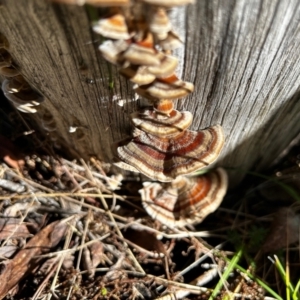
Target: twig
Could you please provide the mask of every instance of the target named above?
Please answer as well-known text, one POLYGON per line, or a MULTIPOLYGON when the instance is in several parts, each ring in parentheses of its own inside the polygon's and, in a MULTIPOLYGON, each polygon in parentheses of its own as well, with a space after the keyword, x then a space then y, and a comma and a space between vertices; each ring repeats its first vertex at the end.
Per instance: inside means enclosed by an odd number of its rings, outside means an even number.
MULTIPOLYGON (((52 294, 56 295, 55 294, 55 286, 58 279, 59 273, 63 262, 67 254, 68 253, 64 253, 61 257, 59 262, 58 263, 55 275, 54 277, 50 288, 51 294, 49 293, 47 297, 47 300, 49 300, 52 298, 52 294)), ((75 225, 72 225, 76 222, 76 218, 77 217, 73 216, 68 220, 72 226, 69 227, 67 235, 65 241, 64 245, 64 249, 68 248, 70 244, 71 239, 73 234, 73 228, 71 228, 75 225)))
MULTIPOLYGON (((118 235, 122 238, 124 238, 115 221, 113 215, 109 209, 104 197, 103 196, 100 190, 98 188, 98 193, 99 193, 102 204, 108 215, 110 219, 115 225, 115 229, 118 235)), ((144 271, 138 262, 130 249, 129 249, 127 244, 125 242, 126 250, 126 251, 131 258, 137 270, 138 270, 142 273, 146 273, 144 271)), ((93 182, 93 180, 92 174, 90 171, 85 163, 86 162, 82 159, 80 159, 81 162, 85 168, 87 173, 88 173, 88 176, 91 176, 93 182)))
POLYGON ((111 233, 107 233, 107 234, 97 239, 89 241, 82 245, 75 247, 77 248, 67 249, 51 253, 49 253, 37 256, 35 257, 40 258, 53 257, 57 255, 70 254, 86 247, 98 241, 104 240, 105 239, 111 235, 111 233))
POLYGON ((39 286, 35 293, 34 294, 32 298, 32 300, 36 300, 45 287, 47 283, 57 268, 58 265, 55 261, 55 264, 48 274, 47 275, 39 286))

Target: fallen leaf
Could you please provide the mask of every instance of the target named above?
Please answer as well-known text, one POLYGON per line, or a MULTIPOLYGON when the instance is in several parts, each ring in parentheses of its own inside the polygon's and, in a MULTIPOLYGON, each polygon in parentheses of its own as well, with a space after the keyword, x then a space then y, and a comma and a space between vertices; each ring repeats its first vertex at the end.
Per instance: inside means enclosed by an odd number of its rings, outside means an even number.
POLYGON ((166 251, 163 244, 160 240, 157 239, 155 235, 145 230, 140 231, 129 228, 124 233, 124 237, 130 241, 138 246, 147 250, 147 251, 151 251, 155 253, 166 255, 166 251))
POLYGON ((26 238, 30 236, 31 235, 29 231, 28 230, 27 225, 20 220, 21 219, 9 218, 0 218, 0 240, 6 239, 10 237, 11 238, 26 238))
POLYGON ((0 299, 3 299, 7 294, 17 283, 31 272, 37 265, 40 261, 39 255, 49 252, 52 248, 56 246, 66 233, 67 227, 67 223, 63 221, 57 221, 50 224, 44 228, 32 238, 30 240, 23 249, 19 251, 13 259, 2 265, 2 268, 0 276, 0 281, 6 284, 0 284, 0 299))
POLYGON ((84 247, 82 259, 83 268, 87 270, 90 278, 94 277, 95 273, 95 268, 101 263, 105 263, 105 257, 103 245, 100 241, 95 241, 94 243, 85 248, 84 247))
POLYGON ((1 246, 0 249, 0 257, 3 258, 9 258, 11 257, 18 251, 19 247, 12 245, 9 245, 5 246, 1 246))

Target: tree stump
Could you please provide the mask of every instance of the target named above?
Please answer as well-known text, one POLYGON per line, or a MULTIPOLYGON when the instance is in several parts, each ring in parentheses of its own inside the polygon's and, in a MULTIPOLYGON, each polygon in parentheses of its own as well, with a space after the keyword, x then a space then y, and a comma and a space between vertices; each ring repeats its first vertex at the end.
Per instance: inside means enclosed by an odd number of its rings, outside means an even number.
MULTIPOLYGON (((300 59, 299 55, 300 41, 300 5, 298 0, 283 1, 265 0, 234 0, 218 1, 204 0, 188 6, 174 9, 171 13, 173 23, 184 41, 184 46, 174 54, 182 58, 178 72, 183 79, 195 83, 195 91, 187 98, 178 100, 177 109, 190 111, 195 115, 191 130, 197 130, 216 124, 222 124, 226 137, 226 143, 220 159, 216 164, 227 167, 236 168, 230 175, 233 184, 239 181, 248 169, 260 170, 269 166, 299 133, 300 102, 299 97, 300 75, 300 59)), ((45 97, 40 109, 33 117, 39 122, 45 114, 51 114, 55 121, 56 127, 51 137, 57 137, 70 149, 85 158, 94 155, 106 162, 112 162, 112 142, 122 139, 130 134, 131 127, 128 116, 139 108, 140 103, 132 89, 132 84, 120 76, 116 68, 105 61, 96 50, 102 39, 92 32, 90 15, 86 6, 79 6, 56 4, 39 0, 2 0, 0 8, 0 32, 5 35, 9 42, 9 52, 13 58, 14 62, 30 85, 45 97)))

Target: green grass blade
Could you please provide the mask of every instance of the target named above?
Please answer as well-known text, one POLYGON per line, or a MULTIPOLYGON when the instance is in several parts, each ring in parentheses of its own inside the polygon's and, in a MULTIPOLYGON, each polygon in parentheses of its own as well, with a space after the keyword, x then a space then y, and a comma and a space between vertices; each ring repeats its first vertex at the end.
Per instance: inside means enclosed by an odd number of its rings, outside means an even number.
POLYGON ((112 91, 114 87, 114 81, 112 73, 112 68, 111 64, 108 64, 109 78, 109 89, 112 91))
MULTIPOLYGON (((235 268, 246 274, 247 276, 258 284, 263 288, 272 296, 276 299, 279 300, 284 300, 283 298, 274 291, 265 283, 261 280, 253 275, 248 271, 242 267, 237 264, 236 264, 235 268)), ((229 262, 231 261, 227 258, 223 256, 222 257, 223 259, 229 262)))
POLYGON ((210 300, 211 300, 215 299, 227 279, 230 274, 234 269, 236 266, 242 255, 243 251, 241 248, 233 257, 230 261, 229 264, 224 272, 221 277, 219 281, 213 291, 209 299, 210 300))
POLYGON ((294 292, 292 296, 293 300, 298 300, 299 299, 297 295, 299 293, 300 285, 300 279, 299 279, 295 288, 294 292))
POLYGON ((277 255, 274 255, 275 261, 275 265, 284 282, 285 282, 286 288, 286 290, 287 300, 290 300, 291 294, 292 292, 294 295, 295 290, 292 284, 289 279, 289 274, 286 273, 283 266, 282 265, 277 255))

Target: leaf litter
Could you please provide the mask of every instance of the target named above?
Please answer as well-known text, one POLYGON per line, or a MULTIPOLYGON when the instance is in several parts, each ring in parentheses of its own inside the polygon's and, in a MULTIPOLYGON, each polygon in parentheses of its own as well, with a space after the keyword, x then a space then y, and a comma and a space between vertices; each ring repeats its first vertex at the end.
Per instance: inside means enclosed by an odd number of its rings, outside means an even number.
MULTIPOLYGON (((231 299, 278 299, 265 296, 265 290, 252 279, 233 266, 226 283, 219 284, 223 287, 214 293, 214 288, 229 265, 228 258, 233 257, 235 249, 230 244, 237 247, 242 243, 250 245, 247 236, 253 224, 271 222, 272 218, 247 212, 246 202, 237 202, 234 209, 220 208, 216 214, 207 218, 204 225, 191 226, 187 228, 169 228, 147 216, 141 206, 138 190, 141 186, 140 178, 125 180, 121 174, 107 175, 102 169, 101 163, 95 159, 74 161, 43 155, 26 156, 21 170, 12 164, 1 163, 0 194, 1 204, 0 227, 1 257, 0 282, 6 282, 0 286, 0 299, 190 299, 209 299, 212 293, 217 295, 214 299, 225 299, 230 295, 231 299)), ((280 241, 280 234, 272 235, 272 229, 267 239, 265 248, 274 248, 272 241, 280 241)), ((284 222, 279 226, 284 227, 285 214, 299 217, 294 213, 284 211, 278 214, 284 222)), ((258 273, 264 276, 260 266, 255 269, 249 268, 249 276, 258 273)), ((290 227, 297 228, 296 221, 289 221, 290 227)), ((245 197, 250 199, 254 196, 252 192, 245 197)), ((298 239, 288 238, 293 244, 298 239)), ((251 239, 254 248, 255 234, 251 239)), ((262 204, 257 200, 255 206, 262 204)), ((258 256, 263 257, 261 251, 258 256)))

